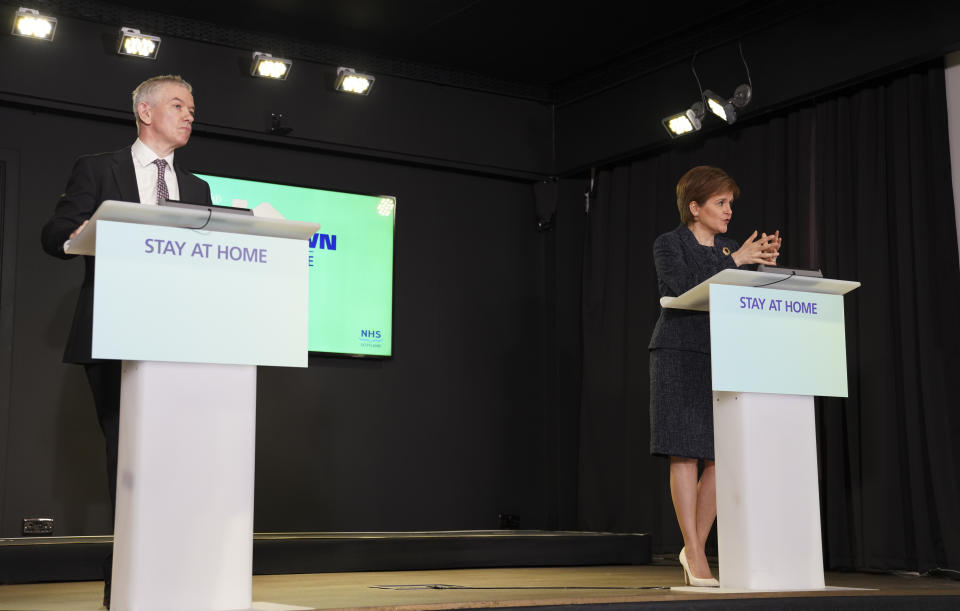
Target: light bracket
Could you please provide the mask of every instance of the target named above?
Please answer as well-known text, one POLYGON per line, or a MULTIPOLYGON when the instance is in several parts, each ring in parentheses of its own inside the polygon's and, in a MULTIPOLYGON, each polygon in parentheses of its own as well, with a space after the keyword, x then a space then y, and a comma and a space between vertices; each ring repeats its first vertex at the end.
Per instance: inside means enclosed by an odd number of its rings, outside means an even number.
POLYGON ((730 101, 735 107, 742 108, 749 104, 752 99, 752 89, 751 85, 745 83, 740 85, 735 89, 734 94, 730 101))

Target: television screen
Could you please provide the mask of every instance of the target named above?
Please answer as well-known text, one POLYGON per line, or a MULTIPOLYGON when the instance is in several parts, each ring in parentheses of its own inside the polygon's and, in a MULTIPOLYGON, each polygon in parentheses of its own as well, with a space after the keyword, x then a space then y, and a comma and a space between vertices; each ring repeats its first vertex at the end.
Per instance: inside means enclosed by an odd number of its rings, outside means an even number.
POLYGON ((371 196, 208 175, 198 175, 209 183, 214 204, 252 209, 255 216, 318 222, 322 227, 309 241, 307 260, 309 268, 309 304, 308 347, 311 352, 358 356, 387 357, 392 355, 392 319, 395 198, 388 196, 371 196))

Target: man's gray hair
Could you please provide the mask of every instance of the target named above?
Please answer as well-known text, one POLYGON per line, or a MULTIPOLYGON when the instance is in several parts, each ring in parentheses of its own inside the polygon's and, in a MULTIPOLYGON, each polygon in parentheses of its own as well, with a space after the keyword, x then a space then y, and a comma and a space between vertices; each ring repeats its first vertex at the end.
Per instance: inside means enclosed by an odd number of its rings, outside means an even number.
POLYGON ((161 75, 149 78, 138 85, 132 92, 132 104, 136 122, 139 128, 140 121, 138 111, 139 103, 146 102, 152 105, 156 103, 155 95, 158 89, 163 85, 167 83, 174 83, 182 86, 192 93, 192 87, 190 83, 185 80, 179 75, 161 75))

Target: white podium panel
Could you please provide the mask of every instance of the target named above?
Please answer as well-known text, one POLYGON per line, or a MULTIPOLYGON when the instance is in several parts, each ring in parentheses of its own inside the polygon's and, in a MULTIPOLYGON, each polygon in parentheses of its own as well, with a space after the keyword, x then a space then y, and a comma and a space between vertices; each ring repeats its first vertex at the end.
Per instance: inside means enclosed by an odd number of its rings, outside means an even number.
POLYGON ((710 325, 712 381, 714 391, 723 391, 847 397, 848 393, 843 299, 840 295, 716 284, 709 286, 710 325))
POLYGON ((714 425, 717 504, 717 525, 721 588, 743 590, 812 590, 825 588, 822 553, 814 405, 813 396, 753 393, 714 392, 714 425))
POLYGON ((307 307, 308 273, 306 241, 264 236, 223 233, 99 220, 97 225, 92 355, 96 358, 306 367, 307 363, 307 307))
POLYGON ((115 611, 234 610, 251 609, 255 426, 256 366, 249 366, 138 361, 123 362, 112 595, 112 607, 115 611))

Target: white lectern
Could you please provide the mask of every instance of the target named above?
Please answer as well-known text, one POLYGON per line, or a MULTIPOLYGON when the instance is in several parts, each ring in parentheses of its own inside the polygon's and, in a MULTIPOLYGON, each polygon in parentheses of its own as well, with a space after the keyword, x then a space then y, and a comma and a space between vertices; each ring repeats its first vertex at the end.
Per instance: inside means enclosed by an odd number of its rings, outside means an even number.
POLYGON ((842 296, 861 285, 856 282, 774 273, 727 269, 676 298, 661 298, 663 307, 710 311, 712 379, 714 394, 714 431, 717 491, 717 522, 721 588, 741 590, 812 590, 824 588, 817 459, 813 395, 847 397, 845 346, 842 296))
POLYGON ((85 230, 68 244, 67 253, 96 255, 93 337, 93 357, 123 360, 117 490, 111 605, 115 611, 234 610, 251 609, 256 381, 256 365, 307 366, 307 239, 320 228, 317 224, 190 209, 107 201, 100 206, 85 230))

